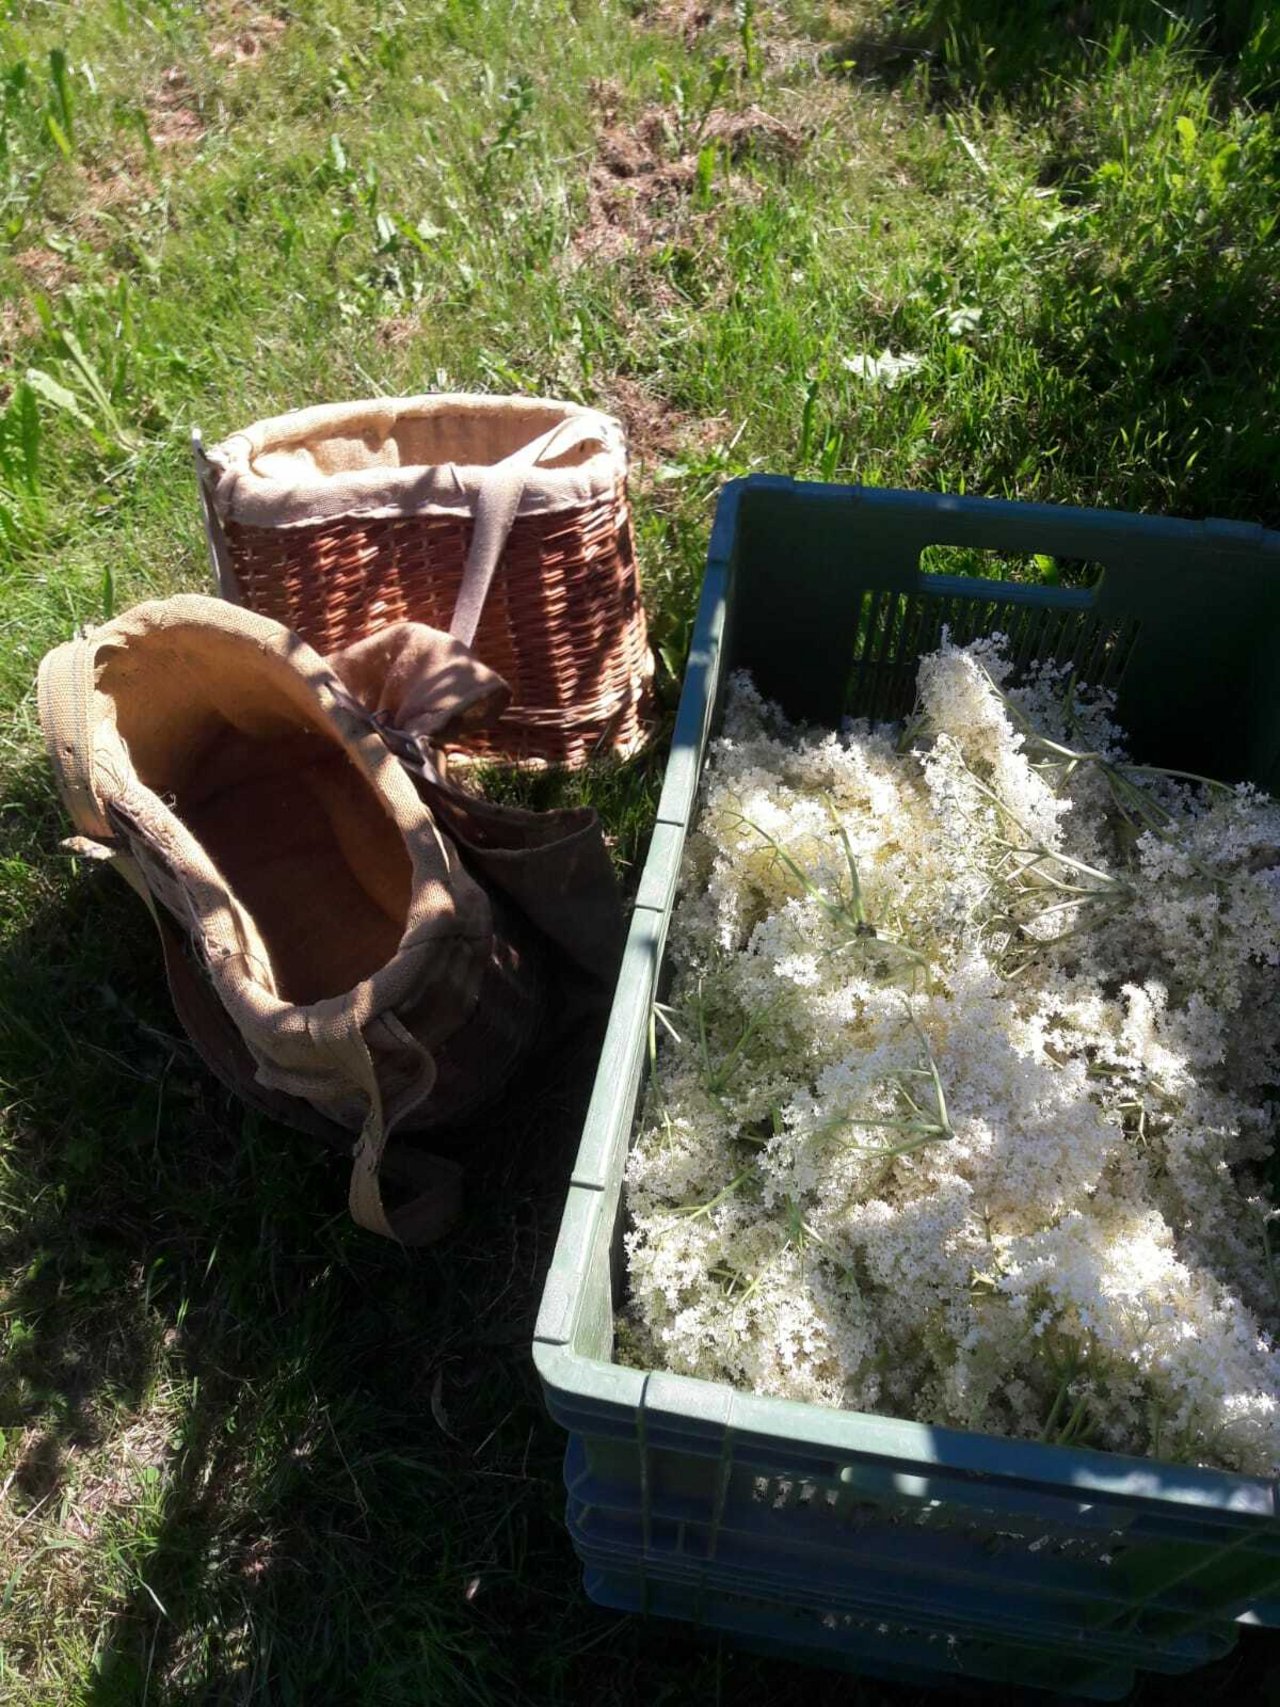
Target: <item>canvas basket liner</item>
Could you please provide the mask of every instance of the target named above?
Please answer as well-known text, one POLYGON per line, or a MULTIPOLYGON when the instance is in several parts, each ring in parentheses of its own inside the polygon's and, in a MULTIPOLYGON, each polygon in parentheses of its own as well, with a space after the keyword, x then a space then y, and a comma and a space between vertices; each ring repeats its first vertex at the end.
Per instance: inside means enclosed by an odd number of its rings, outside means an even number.
POLYGON ((211 551, 222 596, 283 621, 326 655, 390 623, 409 619, 452 632, 510 684, 513 700, 500 720, 467 746, 474 757, 580 765, 601 752, 628 754, 642 744, 652 670, 628 504, 626 442, 619 422, 596 410, 544 398, 444 394, 318 406, 258 422, 195 456, 211 551))

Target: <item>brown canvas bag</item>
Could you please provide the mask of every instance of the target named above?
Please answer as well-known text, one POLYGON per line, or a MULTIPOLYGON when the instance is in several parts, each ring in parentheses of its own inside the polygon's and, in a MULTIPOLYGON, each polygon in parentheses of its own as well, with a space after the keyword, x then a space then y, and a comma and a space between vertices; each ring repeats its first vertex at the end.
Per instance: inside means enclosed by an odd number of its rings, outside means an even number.
POLYGON ((446 783, 434 763, 435 743, 496 714, 506 699, 505 684, 455 639, 418 624, 396 624, 327 662, 281 624, 214 599, 181 596, 145 604, 49 653, 40 668, 39 707, 50 759, 77 832, 74 851, 113 860, 156 917, 177 1014, 210 1067, 251 1104, 330 1141, 354 1149, 349 1205, 360 1225, 407 1243, 425 1243, 446 1231, 460 1208, 461 1168, 448 1157, 397 1144, 389 1171, 409 1198, 393 1208, 383 1194, 383 1165, 391 1135, 442 1131, 491 1107, 546 1035, 546 1013, 608 1000, 622 930, 617 893, 597 821, 591 812, 536 814, 493 806, 446 783))

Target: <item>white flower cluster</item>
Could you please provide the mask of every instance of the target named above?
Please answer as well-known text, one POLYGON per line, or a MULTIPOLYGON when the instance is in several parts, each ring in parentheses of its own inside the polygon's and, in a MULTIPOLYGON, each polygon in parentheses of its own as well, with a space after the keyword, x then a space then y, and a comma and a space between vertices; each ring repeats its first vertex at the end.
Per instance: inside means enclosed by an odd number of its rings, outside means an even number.
POLYGON ((1271 1475, 1280 1465, 1280 1361, 1269 1326, 1280 1315, 1279 1232, 1268 1177, 1280 1063, 1280 807, 1257 793, 1129 764, 1107 700, 1050 666, 1013 688, 999 638, 962 649, 947 643, 919 666, 917 713, 905 728, 810 734, 790 728, 739 676, 710 759, 670 940, 675 973, 641 1132, 629 1164, 631 1327, 646 1355, 669 1368, 783 1396, 1037 1439, 1099 1446, 1271 1475))

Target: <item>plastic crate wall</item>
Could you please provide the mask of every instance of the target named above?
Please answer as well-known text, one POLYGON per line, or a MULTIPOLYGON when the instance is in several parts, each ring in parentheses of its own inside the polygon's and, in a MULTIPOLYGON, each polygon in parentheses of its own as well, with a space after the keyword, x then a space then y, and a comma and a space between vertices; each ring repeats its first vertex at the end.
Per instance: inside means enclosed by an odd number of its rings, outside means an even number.
MULTIPOLYGON (((1090 1451, 1051 1447, 758 1397, 721 1385, 613 1364, 613 1313, 624 1278, 619 1259, 621 1182, 647 1056, 651 1008, 702 761, 728 671, 743 666, 791 716, 832 726, 846 713, 890 719, 909 711, 916 662, 947 626, 956 639, 1004 631, 1020 664, 1049 657, 1117 690, 1119 716, 1141 758, 1280 789, 1280 535, 1237 523, 1204 523, 876 490, 822 487, 757 476, 726 488, 719 505, 672 749, 593 1095, 536 1329, 535 1355, 550 1412, 572 1435, 566 1465, 574 1540, 593 1582, 615 1598, 656 1583, 654 1609, 722 1628, 742 1596, 777 1610, 785 1651, 877 1669, 862 1613, 891 1577, 901 1626, 966 1642, 970 1675, 1036 1681, 1027 1654, 1054 1655, 1043 1675, 1069 1661, 1076 1693, 1109 1692, 1136 1667, 1179 1671, 1221 1653, 1234 1640, 1233 1621, 1280 1623, 1280 1508, 1272 1482, 1090 1451), (925 573, 921 556, 937 545, 1082 560, 1101 567, 1093 587, 1042 586, 925 573)), ((893 1660, 941 1677, 948 1671, 936 1641, 896 1636, 893 1660)))
POLYGON ((1111 1701, 1123 1699, 1132 1687, 1132 1670, 1109 1670, 1090 1657, 1049 1655, 1038 1649, 962 1635, 935 1621, 911 1621, 874 1614, 834 1611, 820 1603, 787 1603, 771 1597, 666 1579, 656 1572, 587 1561, 584 1582, 592 1600, 618 1610, 687 1620, 728 1635, 737 1646, 784 1658, 802 1657, 828 1665, 897 1682, 925 1686, 998 1683, 1037 1687, 1088 1699, 1111 1701))

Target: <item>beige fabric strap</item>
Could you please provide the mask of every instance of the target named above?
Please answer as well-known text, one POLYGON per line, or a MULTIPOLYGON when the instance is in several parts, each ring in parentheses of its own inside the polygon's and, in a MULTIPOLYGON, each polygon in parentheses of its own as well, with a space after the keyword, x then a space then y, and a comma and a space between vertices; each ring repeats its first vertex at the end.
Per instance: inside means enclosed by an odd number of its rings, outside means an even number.
POLYGON ((308 1018, 308 1030, 314 1041, 365 1092, 369 1109, 355 1148, 349 1190, 349 1208, 353 1219, 363 1228, 406 1245, 431 1244, 449 1230, 460 1213, 462 1194, 462 1168, 451 1160, 423 1153, 415 1159, 415 1184, 419 1193, 409 1202, 389 1212, 383 1200, 381 1181, 383 1156, 395 1121, 429 1094, 435 1077, 429 1055, 422 1051, 428 1069, 395 1111, 386 1110, 376 1068, 362 1029, 353 1015, 335 1015, 331 1023, 308 1018))
POLYGON ((99 805, 92 781, 93 738, 91 717, 94 680, 94 649, 86 639, 78 637, 54 649, 41 662, 38 678, 39 716, 45 736, 47 753, 75 828, 89 837, 109 839, 112 833, 99 805))
POLYGON ((47 751, 60 791, 79 835, 66 839, 61 846, 74 856, 110 862, 144 901, 155 923, 160 924, 156 903, 137 864, 119 840, 101 809, 93 782, 93 698, 95 683, 95 648, 90 638, 78 637, 50 651, 41 662, 38 677, 39 716, 45 736, 47 751))
POLYGON ((115 831, 103 812, 93 782, 93 704, 95 685, 95 647, 91 639, 82 635, 50 651, 42 660, 38 674, 38 709, 49 759, 61 794, 79 836, 69 839, 68 851, 85 857, 113 859, 133 888, 150 900, 146 885, 133 860, 115 846, 115 831))
POLYGON ((488 469, 481 483, 474 509, 474 529, 449 632, 465 645, 472 646, 495 573, 532 471, 552 453, 562 455, 583 442, 604 442, 601 426, 593 419, 570 418, 488 469))

